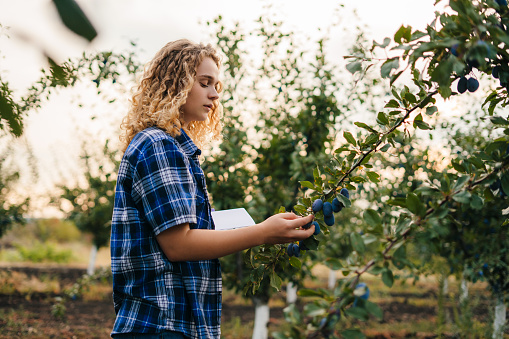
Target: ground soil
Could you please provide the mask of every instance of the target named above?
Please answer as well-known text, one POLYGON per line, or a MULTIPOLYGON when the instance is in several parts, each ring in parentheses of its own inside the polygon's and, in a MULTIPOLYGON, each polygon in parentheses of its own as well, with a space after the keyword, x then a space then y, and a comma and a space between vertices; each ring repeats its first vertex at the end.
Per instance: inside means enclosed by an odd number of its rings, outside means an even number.
MULTIPOLYGON (((98 300, 70 300, 65 303, 66 310, 63 317, 55 318, 51 313, 52 306, 59 295, 55 293, 23 293, 16 292, 7 294, 0 294, 0 314, 11 314, 0 318, 0 338, 109 338, 109 334, 114 322, 114 313, 111 295, 98 300)), ((429 319, 436 319, 436 306, 416 306, 407 302, 408 298, 416 296, 403 293, 396 293, 391 296, 391 300, 397 299, 398 301, 383 302, 378 305, 384 310, 384 319, 381 323, 395 320, 409 323, 429 319)), ((40 276, 45 273, 57 276, 62 283, 72 284, 86 272, 82 269, 74 268, 55 268, 17 267, 10 270, 15 269, 29 276, 40 276)), ((254 308, 248 304, 242 305, 232 303, 226 298, 223 305, 223 322, 234 317, 240 317, 242 324, 248 323, 254 319, 254 308)), ((370 338, 436 338, 431 334, 426 334, 398 333, 387 331, 376 331, 368 330, 364 333, 370 338)), ((277 326, 283 320, 283 307, 271 307, 271 326, 277 326)), ((433 291, 426 291, 419 297, 428 298, 437 298, 433 291)), ((480 309, 475 312, 481 314, 487 314, 487 310, 480 309)))

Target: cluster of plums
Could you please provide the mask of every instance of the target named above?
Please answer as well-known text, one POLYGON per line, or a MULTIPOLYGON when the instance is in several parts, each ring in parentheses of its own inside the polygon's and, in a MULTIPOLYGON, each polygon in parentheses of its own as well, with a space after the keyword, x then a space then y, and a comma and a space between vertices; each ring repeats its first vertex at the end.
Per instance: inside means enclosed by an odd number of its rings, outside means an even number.
MULTIPOLYGON (((331 226, 333 225, 335 221, 334 217, 334 213, 340 212, 344 206, 336 196, 331 202, 323 202, 322 199, 316 199, 312 205, 312 209, 313 213, 317 213, 322 211, 324 215, 324 221, 326 225, 331 226)), ((349 198, 349 191, 345 188, 341 188, 340 194, 348 198, 349 198)))
MULTIPOLYGON (((344 207, 343 203, 339 201, 340 200, 336 197, 330 202, 325 202, 321 199, 316 199, 312 204, 312 209, 313 213, 323 212, 324 216, 324 221, 326 225, 331 226, 335 223, 334 213, 340 212, 344 207)), ((308 250, 302 241, 300 241, 299 244, 293 243, 289 244, 287 248, 287 253, 290 257, 294 256, 299 258, 301 250, 308 250)), ((312 222, 307 224, 303 228, 307 229, 314 225, 315 229, 313 235, 317 235, 321 232, 319 224, 316 220, 312 222)), ((340 190, 340 194, 348 198, 350 197, 349 192, 345 187, 340 190)))
POLYGON ((461 94, 467 91, 471 92, 475 92, 479 87, 479 81, 476 79, 472 77, 468 78, 464 76, 461 76, 459 80, 457 86, 457 91, 461 94))

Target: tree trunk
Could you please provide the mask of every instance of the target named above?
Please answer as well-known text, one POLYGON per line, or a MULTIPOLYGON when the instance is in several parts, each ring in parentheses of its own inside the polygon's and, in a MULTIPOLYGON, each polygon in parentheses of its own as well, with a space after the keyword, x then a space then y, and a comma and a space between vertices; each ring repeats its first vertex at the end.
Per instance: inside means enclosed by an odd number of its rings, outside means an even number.
POLYGON ((289 282, 287 285, 286 289, 287 295, 287 304, 292 304, 296 302, 297 300, 297 290, 298 290, 297 286, 292 283, 294 282, 289 282))
POLYGON ((253 301, 255 305, 255 312, 254 327, 252 339, 268 339, 268 325, 270 313, 270 309, 268 305, 268 300, 264 300, 260 298, 254 297, 253 301))
POLYGON ((442 292, 444 296, 448 296, 447 295, 449 291, 448 286, 449 288, 449 284, 448 277, 445 275, 443 275, 442 278, 442 292))
POLYGON ((335 287, 337 278, 336 277, 336 271, 331 269, 329 270, 328 283, 328 287, 331 291, 335 287))
POLYGON ((97 255, 98 249, 96 245, 94 244, 92 244, 91 252, 90 253, 89 264, 87 270, 87 274, 90 275, 94 274, 95 270, 95 266, 97 255))
POLYGON ((506 321, 506 306, 503 300, 504 299, 499 296, 496 297, 495 313, 493 329, 493 334, 492 338, 495 339, 502 339, 503 337, 503 331, 504 325, 506 321))
POLYGON ((462 303, 466 301, 468 297, 468 285, 466 279, 462 278, 461 280, 460 289, 460 298, 459 296, 460 303, 462 303))

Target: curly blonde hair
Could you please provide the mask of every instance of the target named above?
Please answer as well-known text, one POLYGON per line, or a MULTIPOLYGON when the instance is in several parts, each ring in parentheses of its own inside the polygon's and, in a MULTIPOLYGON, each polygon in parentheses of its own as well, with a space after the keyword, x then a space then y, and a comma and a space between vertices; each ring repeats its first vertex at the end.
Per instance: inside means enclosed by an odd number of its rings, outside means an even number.
MULTIPOLYGON (((130 102, 130 108, 123 120, 120 127, 125 132, 120 137, 124 152, 135 135, 146 128, 154 126, 161 128, 174 137, 178 136, 184 125, 181 108, 186 102, 189 93, 194 83, 197 69, 203 59, 209 57, 220 67, 221 60, 215 49, 210 45, 197 44, 185 39, 181 39, 167 44, 157 52, 153 59, 146 65, 140 81, 135 90, 130 102)), ((218 99, 213 102, 213 108, 205 121, 192 121, 184 130, 193 140, 198 147, 203 147, 211 140, 221 138, 223 108, 218 99)), ((222 85, 219 81, 216 89, 219 94, 222 90, 222 85)))

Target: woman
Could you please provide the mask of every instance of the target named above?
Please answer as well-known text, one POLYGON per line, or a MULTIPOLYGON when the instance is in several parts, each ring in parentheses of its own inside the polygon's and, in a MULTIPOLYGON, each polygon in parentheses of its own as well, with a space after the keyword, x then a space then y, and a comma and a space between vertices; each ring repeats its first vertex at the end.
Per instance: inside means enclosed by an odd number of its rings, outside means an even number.
POLYGON ((114 338, 219 338, 221 313, 221 275, 218 257, 263 244, 285 243, 305 239, 313 234, 314 226, 306 230, 302 227, 312 221, 313 216, 299 217, 292 213, 277 214, 256 225, 237 229, 216 231, 211 216, 211 211, 204 175, 199 162, 200 148, 212 139, 220 137, 222 108, 218 100, 221 89, 219 78, 220 57, 210 45, 195 44, 187 40, 179 40, 165 45, 147 66, 131 102, 131 107, 121 126, 126 132, 121 138, 124 143, 124 155, 119 168, 112 222, 111 245, 114 305, 117 316, 112 333, 114 338))

